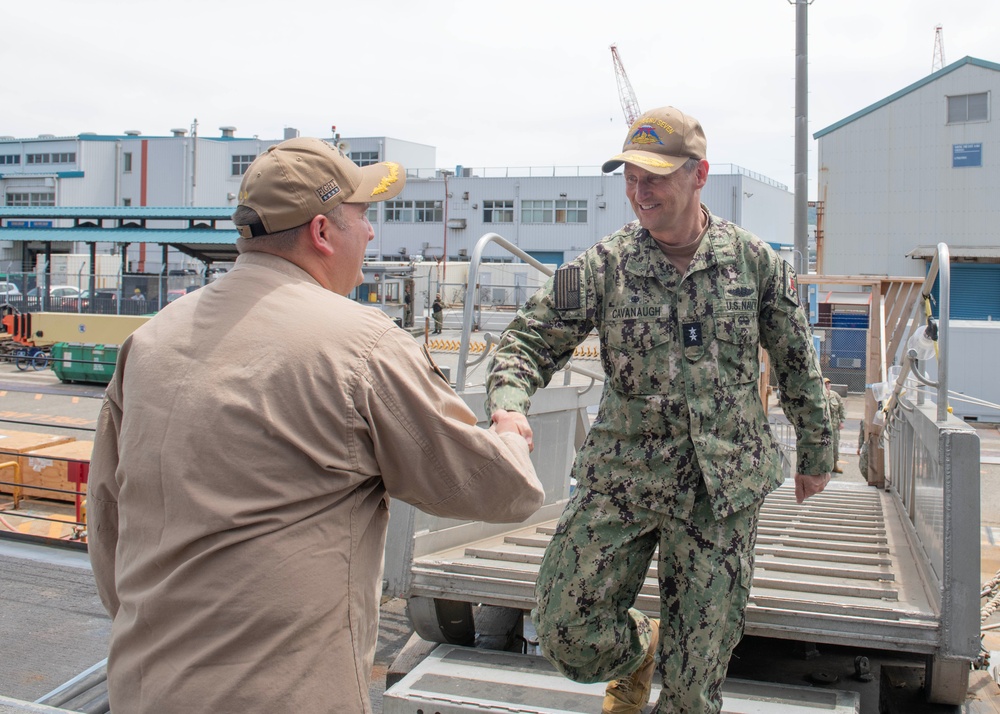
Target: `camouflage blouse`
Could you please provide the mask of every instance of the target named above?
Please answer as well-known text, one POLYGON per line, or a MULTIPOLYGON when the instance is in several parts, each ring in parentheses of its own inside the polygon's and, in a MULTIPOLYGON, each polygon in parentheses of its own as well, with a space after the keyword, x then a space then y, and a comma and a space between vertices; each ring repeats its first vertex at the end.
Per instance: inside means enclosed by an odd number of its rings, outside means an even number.
POLYGON ((833 467, 832 434, 820 369, 806 315, 799 305, 794 271, 769 245, 735 224, 710 215, 709 227, 684 275, 679 274, 636 220, 611 234, 559 270, 523 307, 507 328, 491 361, 487 382, 487 414, 498 408, 528 413, 531 395, 568 362, 575 348, 595 329, 600 339, 601 357, 606 379, 597 419, 576 458, 573 474, 580 486, 621 497, 658 512, 683 518, 690 513, 701 480, 719 518, 755 503, 783 481, 780 459, 756 386, 760 371, 759 347, 767 350, 779 386, 783 408, 797 435, 797 471, 806 474, 827 473, 833 467))

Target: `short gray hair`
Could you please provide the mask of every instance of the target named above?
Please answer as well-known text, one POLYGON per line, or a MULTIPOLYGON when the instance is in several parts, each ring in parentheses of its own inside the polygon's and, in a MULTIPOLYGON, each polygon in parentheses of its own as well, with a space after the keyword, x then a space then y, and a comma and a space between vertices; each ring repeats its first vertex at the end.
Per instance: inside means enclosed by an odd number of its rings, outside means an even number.
MULTIPOLYGON (((242 253, 247 252, 262 251, 276 253, 285 253, 294 249, 296 242, 308 223, 282 231, 249 238, 239 237, 236 244, 238 252, 242 253)), ((258 214, 252 208, 240 205, 234 212, 232 219, 237 226, 250 224, 259 221, 258 214)), ((340 204, 324 215, 343 231, 347 227, 347 223, 342 214, 341 208, 344 204, 340 204)))

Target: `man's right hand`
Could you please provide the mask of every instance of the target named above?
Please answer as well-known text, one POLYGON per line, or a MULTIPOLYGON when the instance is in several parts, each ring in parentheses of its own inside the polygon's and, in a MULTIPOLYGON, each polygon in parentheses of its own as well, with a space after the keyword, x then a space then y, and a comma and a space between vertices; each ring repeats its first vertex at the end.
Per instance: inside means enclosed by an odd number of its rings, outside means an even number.
POLYGON ((799 504, 803 503, 806 499, 823 491, 831 478, 831 473, 815 475, 807 475, 796 473, 794 477, 795 490, 796 500, 799 504))
POLYGON ((520 435, 527 441, 529 452, 533 450, 533 437, 532 430, 525 415, 517 412, 498 409, 491 414, 492 427, 490 427, 498 433, 516 433, 520 435))

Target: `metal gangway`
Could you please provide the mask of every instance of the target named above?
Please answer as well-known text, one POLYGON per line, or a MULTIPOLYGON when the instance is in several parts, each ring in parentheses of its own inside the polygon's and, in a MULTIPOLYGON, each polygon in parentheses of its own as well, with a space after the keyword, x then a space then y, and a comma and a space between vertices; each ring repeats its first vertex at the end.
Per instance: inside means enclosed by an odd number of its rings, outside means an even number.
MULTIPOLYGON (((797 505, 791 480, 766 498, 759 523, 754 577, 746 617, 746 634, 812 643, 866 647, 926 657, 926 690, 931 701, 956 705, 965 699, 971 663, 979 656, 979 443, 975 431, 947 412, 947 323, 949 276, 947 247, 942 245, 921 294, 929 297, 936 276, 942 281, 938 381, 927 378, 913 355, 905 355, 891 398, 885 405, 886 480, 880 489, 861 482, 833 481, 823 493, 797 505), (912 377, 937 390, 937 405, 912 399, 912 377)), ((541 558, 570 492, 569 474, 575 452, 589 429, 588 407, 598 402, 602 375, 570 363, 561 386, 553 382, 534 396, 528 417, 536 436, 533 460, 546 491, 546 503, 534 517, 515 527, 435 518, 394 500, 385 568, 386 595, 406 597, 412 623, 424 641, 470 645, 476 634, 473 606, 504 608, 520 614, 534 607, 534 586, 541 558), (569 374, 582 374, 591 382, 573 384, 569 374)), ((494 337, 484 334, 487 346, 470 361, 469 353, 479 267, 485 247, 494 243, 549 275, 553 272, 494 232, 477 242, 470 263, 463 330, 455 379, 456 388, 485 425, 483 387, 466 387, 469 370, 487 358, 494 337)), ((653 617, 660 612, 655 564, 650 570, 635 606, 653 617)), ((786 458, 786 477, 792 474, 791 460, 786 458)))

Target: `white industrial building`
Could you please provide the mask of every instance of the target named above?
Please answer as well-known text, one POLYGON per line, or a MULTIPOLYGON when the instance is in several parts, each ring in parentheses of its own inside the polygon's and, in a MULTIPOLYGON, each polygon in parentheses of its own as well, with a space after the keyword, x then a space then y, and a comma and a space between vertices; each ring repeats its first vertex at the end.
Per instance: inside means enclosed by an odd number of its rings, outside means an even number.
MULTIPOLYGON (((394 260, 416 258, 462 260, 485 233, 496 232, 542 262, 561 264, 633 218, 621 173, 602 175, 598 167, 492 168, 457 167, 445 171, 436 166, 435 147, 386 137, 341 138, 337 135, 327 140, 339 145, 360 165, 391 159, 407 168, 407 186, 395 200, 373 205, 370 217, 377 233, 368 253, 371 259, 394 260)), ((0 190, 4 207, 234 207, 242 175, 254 158, 280 139, 239 138, 234 127, 220 127, 220 136, 208 137, 177 128, 167 136, 145 136, 136 130, 117 135, 40 136, 33 138, 0 137, 0 190)), ((739 223, 779 249, 791 250, 793 198, 786 186, 731 164, 714 166, 702 198, 715 214, 739 223)), ((164 267, 160 252, 135 243, 127 248, 127 271, 154 275, 166 269, 190 268, 193 258, 175 250, 164 267)), ((33 270, 47 240, 41 231, 37 241, 5 241, 0 227, 0 271, 33 270)), ((3 226, 54 228, 72 225, 64 219, 27 221, 7 219, 3 226)), ((82 253, 86 246, 62 240, 48 246, 53 253, 82 253)), ((487 260, 510 260, 503 250, 492 246, 484 253, 487 260)), ((115 243, 98 245, 98 253, 115 253, 115 243)), ((285 138, 299 135, 296 129, 285 129, 285 138)), ((608 156, 618 147, 606 147, 608 156)))
POLYGON ((818 197, 823 209, 820 227, 821 273, 833 275, 923 276, 939 242, 947 243, 956 262, 953 266, 952 316, 969 319, 1000 319, 1000 171, 1000 124, 995 119, 1000 100, 1000 64, 966 57, 816 133, 819 160, 818 197))
MULTIPOLYGON (((948 244, 951 258, 951 327, 949 383, 954 414, 970 420, 1000 421, 1000 411, 994 405, 1000 402, 1000 381, 992 377, 990 356, 1000 350, 1000 266, 1000 125, 997 120, 1000 97, 1000 65, 967 56, 816 133, 819 162, 818 195, 821 218, 817 224, 821 274, 832 275, 924 276, 940 242, 948 244)), ((936 365, 928 365, 932 377, 936 375, 936 365)))

